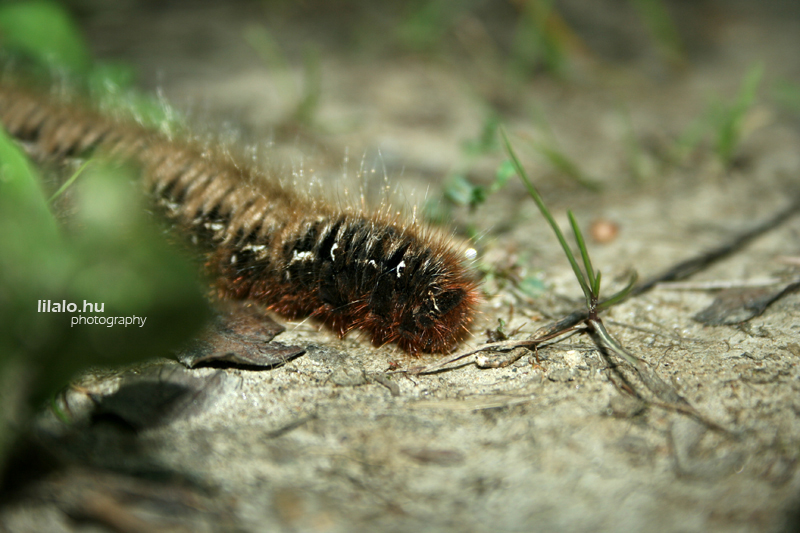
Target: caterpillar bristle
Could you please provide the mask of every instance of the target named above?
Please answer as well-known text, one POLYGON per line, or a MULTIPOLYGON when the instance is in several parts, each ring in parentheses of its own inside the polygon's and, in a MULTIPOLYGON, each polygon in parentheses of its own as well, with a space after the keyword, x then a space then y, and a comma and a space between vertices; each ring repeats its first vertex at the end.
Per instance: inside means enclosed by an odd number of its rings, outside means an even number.
POLYGON ((34 144, 41 156, 58 158, 95 151, 134 161, 142 168, 143 183, 155 206, 181 231, 200 244, 206 256, 206 268, 217 281, 217 292, 221 298, 258 300, 285 318, 315 317, 342 337, 356 328, 366 332, 375 345, 394 343, 410 353, 451 351, 468 333, 479 299, 476 281, 464 262, 459 247, 428 227, 406 222, 387 203, 375 211, 338 206, 294 191, 245 162, 236 160, 226 151, 209 149, 191 141, 178 141, 129 121, 109 118, 85 107, 0 82, 0 120, 11 135, 34 144))

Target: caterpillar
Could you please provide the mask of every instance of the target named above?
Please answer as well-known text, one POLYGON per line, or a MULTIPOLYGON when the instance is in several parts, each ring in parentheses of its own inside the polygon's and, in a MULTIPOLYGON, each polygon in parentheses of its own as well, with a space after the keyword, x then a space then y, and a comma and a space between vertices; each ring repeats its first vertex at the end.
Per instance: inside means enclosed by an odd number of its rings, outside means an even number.
POLYGON ((249 163, 188 140, 175 140, 131 121, 111 118, 91 109, 3 82, 0 86, 0 121, 11 135, 35 147, 36 153, 49 158, 60 158, 100 151, 115 158, 131 160, 141 168, 143 185, 154 206, 175 228, 200 246, 208 273, 216 280, 216 291, 220 298, 256 300, 285 318, 315 317, 342 337, 355 328, 365 332, 375 345, 394 343, 411 354, 448 352, 467 335, 479 301, 477 281, 464 263, 459 248, 431 229, 389 214, 386 209, 367 212, 298 193, 249 163))

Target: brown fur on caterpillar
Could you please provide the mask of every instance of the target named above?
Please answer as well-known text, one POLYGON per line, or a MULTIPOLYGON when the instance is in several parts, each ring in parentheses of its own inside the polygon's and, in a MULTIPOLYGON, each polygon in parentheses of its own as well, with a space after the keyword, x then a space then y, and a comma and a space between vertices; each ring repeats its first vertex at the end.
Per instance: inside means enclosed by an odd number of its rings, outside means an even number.
POLYGON ((35 145, 37 153, 50 157, 62 157, 98 149, 112 156, 133 160, 142 167, 144 185, 160 211, 182 231, 205 248, 207 269, 216 279, 220 297, 256 300, 288 318, 312 316, 321 320, 341 336, 356 328, 367 332, 375 344, 395 343, 409 352, 448 352, 467 335, 479 297, 476 283, 454 246, 428 229, 401 223, 384 213, 363 213, 351 208, 338 208, 324 201, 301 195, 270 179, 251 166, 189 142, 175 141, 133 123, 113 120, 92 111, 12 86, 0 84, 0 120, 11 135, 35 145))

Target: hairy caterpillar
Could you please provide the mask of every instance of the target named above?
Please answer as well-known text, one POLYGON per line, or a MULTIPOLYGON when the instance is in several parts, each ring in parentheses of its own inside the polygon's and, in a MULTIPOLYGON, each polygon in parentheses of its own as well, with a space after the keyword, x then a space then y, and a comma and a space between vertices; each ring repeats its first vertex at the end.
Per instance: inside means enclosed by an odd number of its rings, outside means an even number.
POLYGON ((257 300, 288 319, 313 315, 342 336, 356 327, 368 333, 375 344, 395 343, 409 352, 448 352, 467 334, 479 298, 476 283, 455 248, 431 230, 399 221, 385 212, 363 213, 351 208, 339 208, 323 200, 297 194, 249 165, 192 143, 173 140, 138 125, 105 117, 92 111, 7 84, 0 84, 0 120, 10 134, 35 146, 37 152, 48 157, 62 157, 100 150, 113 156, 133 160, 142 168, 144 185, 160 212, 205 249, 207 270, 216 278, 220 297, 257 300))

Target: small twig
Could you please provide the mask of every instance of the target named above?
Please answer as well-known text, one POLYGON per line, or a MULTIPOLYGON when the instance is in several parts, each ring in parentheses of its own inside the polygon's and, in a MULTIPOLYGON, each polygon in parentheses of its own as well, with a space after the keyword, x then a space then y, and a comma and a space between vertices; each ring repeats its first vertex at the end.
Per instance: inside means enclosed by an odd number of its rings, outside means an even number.
POLYGON ((387 374, 375 374, 368 376, 371 379, 377 383, 387 388, 390 392, 391 396, 396 397, 400 396, 400 389, 398 384, 387 377, 387 374))
MULTIPOLYGON (((531 349, 535 348, 544 343, 574 332, 582 328, 582 326, 575 325, 570 327, 548 333, 544 335, 540 335, 538 330, 528 339, 516 341, 505 341, 485 344, 465 352, 463 352, 450 359, 438 362, 415 373, 424 374, 437 372, 443 370, 450 370, 457 367, 447 367, 447 365, 457 362, 477 353, 490 350, 499 351, 509 351, 518 347, 525 347, 531 349)), ((405 372, 399 370, 395 372, 405 372)))
MULTIPOLYGON (((634 369, 638 377, 649 391, 656 396, 657 400, 645 399, 637 392, 633 392, 634 396, 646 402, 647 404, 688 415, 712 429, 720 431, 733 436, 732 432, 713 421, 708 419, 702 415, 684 398, 672 387, 665 383, 658 375, 651 371, 646 362, 634 356, 620 345, 607 331, 601 321, 589 320, 588 323, 591 327, 599 346, 620 357, 634 369)), ((627 387, 634 391, 630 383, 620 373, 620 376, 627 387)))
POLYGON ((309 415, 298 419, 272 431, 267 432, 264 437, 268 439, 277 438, 286 434, 304 425, 308 422, 314 420, 318 417, 316 413, 313 413, 309 415))

